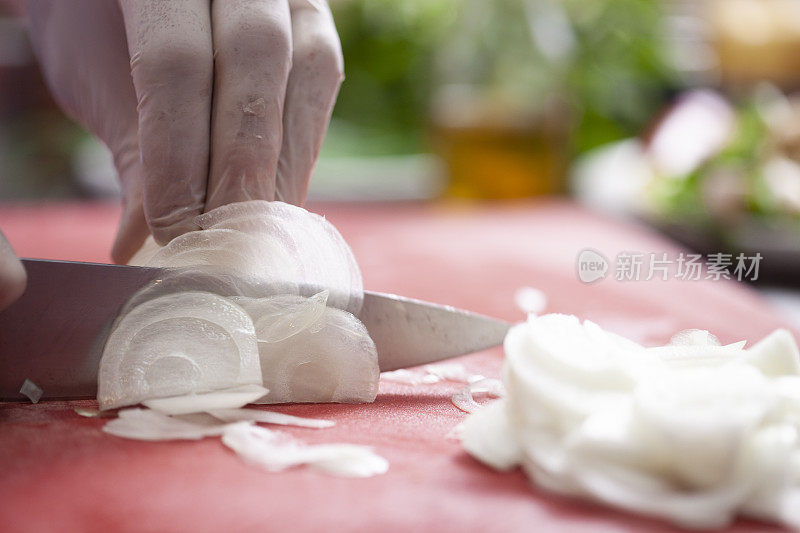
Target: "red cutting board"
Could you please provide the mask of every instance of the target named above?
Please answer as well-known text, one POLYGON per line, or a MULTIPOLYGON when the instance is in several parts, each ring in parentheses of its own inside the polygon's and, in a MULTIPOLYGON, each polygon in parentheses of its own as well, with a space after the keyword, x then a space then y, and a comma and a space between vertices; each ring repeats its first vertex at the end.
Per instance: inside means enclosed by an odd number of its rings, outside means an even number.
MULTIPOLYGON (((36 405, 0 404, 0 530, 9 531, 292 531, 673 531, 663 523, 549 494, 530 486, 521 472, 495 473, 469 457, 446 434, 466 416, 449 402, 458 386, 446 384, 414 386, 384 383, 374 405, 300 405, 279 408, 287 413, 334 419, 338 425, 328 430, 287 429, 307 442, 345 442, 370 445, 391 462, 388 474, 367 479, 339 479, 302 468, 271 474, 246 465, 214 438, 198 442, 145 443, 112 437, 100 432, 105 421, 80 417, 72 409, 92 402, 47 402, 36 405)), ((450 304, 511 320, 522 319, 512 300, 519 286, 534 286, 547 293, 549 312, 573 313, 649 344, 666 342, 673 332, 690 327, 712 330, 724 343, 744 339, 753 342, 784 323, 764 301, 746 287, 726 281, 617 281, 612 277, 588 286, 577 279, 575 262, 578 251, 589 246, 612 258, 620 251, 678 254, 678 248, 648 231, 603 218, 563 201, 516 204, 311 205, 338 226, 352 246, 362 268, 366 287, 450 304)), ((108 205, 53 205, 0 208, 0 225, 21 256, 97 261, 106 260, 119 210, 108 205)), ((497 349, 459 359, 468 369, 498 378, 503 354, 497 349)), ((730 531, 773 531, 779 528, 742 520, 730 531)))

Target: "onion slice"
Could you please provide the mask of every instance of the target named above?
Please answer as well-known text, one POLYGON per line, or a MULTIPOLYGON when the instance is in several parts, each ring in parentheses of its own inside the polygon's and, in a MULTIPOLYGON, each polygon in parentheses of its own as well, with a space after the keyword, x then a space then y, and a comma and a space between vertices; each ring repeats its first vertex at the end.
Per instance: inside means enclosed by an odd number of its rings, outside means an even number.
POLYGON ((545 294, 541 290, 527 286, 518 288, 514 295, 514 300, 517 307, 524 313, 537 315, 543 312, 547 305, 547 299, 545 294))
POLYGON ((467 413, 471 413, 479 409, 480 405, 474 400, 474 394, 479 393, 485 393, 493 397, 501 397, 506 393, 502 383, 499 380, 484 378, 470 383, 453 395, 451 398, 452 403, 459 409, 467 413))
POLYGON ((35 404, 40 400, 43 394, 43 390, 37 385, 29 379, 25 379, 21 387, 19 392, 29 398, 32 403, 35 404))
POLYGON ((374 453, 369 447, 349 444, 335 444, 307 445, 284 433, 260 427, 240 425, 233 425, 225 429, 222 438, 222 442, 237 453, 246 462, 259 466, 269 471, 279 471, 292 467, 305 464, 330 474, 345 477, 367 477, 384 473, 388 470, 389 463, 382 457, 374 453))
POLYGON ((465 368, 463 364, 457 363, 440 363, 425 365, 424 369, 429 375, 434 376, 441 380, 459 383, 473 383, 485 379, 483 375, 471 373, 465 368))
POLYGON ((505 400, 500 399, 476 410, 473 415, 467 418, 455 433, 460 439, 467 452, 493 468, 503 471, 509 470, 518 464, 522 459, 522 452, 517 441, 509 420, 505 413, 506 405, 505 400))
POLYGON ((256 326, 256 334, 260 340, 258 346, 263 374, 263 385, 270 391, 259 403, 278 403, 299 402, 311 403, 330 402, 349 403, 372 402, 377 395, 379 372, 376 347, 364 325, 354 315, 342 310, 324 306, 321 300, 292 296, 256 300, 246 299, 237 300, 251 315, 256 326), (289 322, 285 317, 294 317, 289 322))
POLYGON ((246 385, 262 385, 257 343, 252 319, 243 309, 228 299, 211 293, 194 291, 163 295, 138 305, 121 317, 114 326, 104 348, 98 376, 98 400, 101 409, 109 409, 155 399, 206 393, 246 385))
POLYGON ((791 333, 784 329, 778 329, 773 332, 746 351, 744 358, 767 376, 776 377, 788 375, 800 375, 800 353, 791 333))
POLYGON ((294 258, 300 274, 296 281, 330 291, 330 304, 354 314, 359 313, 363 298, 363 288, 360 271, 352 251, 336 228, 323 217, 296 206, 282 202, 250 201, 225 205, 197 217, 197 224, 204 229, 232 228, 272 241, 285 250, 294 258))
POLYGON ((448 381, 458 383, 473 383, 486 378, 483 375, 471 373, 461 363, 440 363, 425 365, 422 370, 418 370, 400 369, 381 373, 380 378, 386 381, 413 385, 428 384, 433 384, 442 381, 448 381))
POLYGON ((164 414, 175 415, 205 412, 216 409, 236 409, 255 402, 267 394, 268 390, 259 385, 250 384, 211 392, 144 400, 140 403, 149 408, 164 414))
POLYGON ((319 429, 333 427, 336 423, 330 420, 307 418, 258 409, 213 409, 207 412, 213 416, 225 422, 230 422, 247 421, 259 423, 294 426, 301 427, 319 429))
POLYGON ((405 369, 399 369, 397 370, 384 372, 380 374, 380 379, 386 381, 412 385, 427 384, 431 384, 439 382, 440 378, 431 374, 425 374, 405 369))
MULTIPOLYGON (((133 408, 120 410, 117 418, 108 422, 103 428, 104 432, 120 437, 131 439, 153 441, 176 440, 197 440, 211 436, 220 436, 231 424, 201 424, 173 417, 148 409, 133 408)), ((233 425, 248 425, 248 422, 239 422, 233 425)))

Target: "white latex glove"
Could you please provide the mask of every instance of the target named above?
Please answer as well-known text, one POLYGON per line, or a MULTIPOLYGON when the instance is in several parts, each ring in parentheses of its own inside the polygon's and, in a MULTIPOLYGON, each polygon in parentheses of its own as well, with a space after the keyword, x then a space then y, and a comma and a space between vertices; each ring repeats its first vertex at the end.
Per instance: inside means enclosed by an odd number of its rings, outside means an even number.
POLYGON ((27 279, 27 274, 21 262, 17 257, 10 244, 0 231, 0 310, 4 309, 20 297, 25 290, 27 279))
POLYGON ((326 0, 27 0, 32 40, 46 77, 60 105, 107 144, 113 154, 124 195, 124 211, 111 256, 123 263, 136 251, 150 231, 160 245, 194 228, 193 216, 224 204, 252 199, 279 200, 295 204, 303 203, 343 74, 343 61, 339 39, 326 0))

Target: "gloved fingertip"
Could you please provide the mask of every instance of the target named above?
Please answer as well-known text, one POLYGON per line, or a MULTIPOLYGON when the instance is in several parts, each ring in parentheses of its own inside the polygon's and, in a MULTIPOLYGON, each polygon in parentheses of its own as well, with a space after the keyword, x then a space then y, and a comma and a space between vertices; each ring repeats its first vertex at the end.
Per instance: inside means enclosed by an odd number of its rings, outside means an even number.
POLYGON ((16 262, 16 267, 8 270, 4 270, 0 276, 0 309, 4 309, 10 305, 15 301, 24 293, 27 283, 27 275, 21 262, 17 259, 16 262))
POLYGON ((118 231, 113 244, 111 254, 112 260, 118 264, 127 264, 131 258, 141 247, 150 232, 140 204, 136 207, 131 209, 126 209, 121 218, 118 231))
POLYGON ((163 246, 167 244, 174 238, 191 231, 195 231, 201 228, 191 220, 185 220, 168 226, 160 227, 155 227, 151 224, 150 230, 151 229, 154 239, 159 245, 163 246))
POLYGON ((202 213, 204 204, 202 196, 195 194, 190 198, 181 198, 168 206, 155 200, 162 200, 170 197, 162 193, 162 197, 153 199, 149 205, 146 197, 143 208, 146 217, 149 230, 157 244, 164 246, 177 236, 200 229, 195 220, 198 215, 202 213))
POLYGON ((27 283, 27 274, 22 263, 17 257, 7 240, 2 236, 0 244, 0 309, 4 309, 19 298, 25 290, 27 283))
POLYGON ((111 257, 115 264, 127 264, 132 257, 141 247, 149 234, 149 231, 145 225, 143 231, 131 232, 127 232, 119 231, 114 241, 111 252, 111 257))

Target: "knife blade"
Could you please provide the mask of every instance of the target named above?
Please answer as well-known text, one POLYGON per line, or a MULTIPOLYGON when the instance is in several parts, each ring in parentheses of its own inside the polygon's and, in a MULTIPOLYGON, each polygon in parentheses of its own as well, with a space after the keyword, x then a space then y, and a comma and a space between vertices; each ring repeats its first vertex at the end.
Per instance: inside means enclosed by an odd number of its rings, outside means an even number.
MULTIPOLYGON (((140 289, 162 278, 167 270, 156 268, 34 259, 22 259, 28 275, 28 285, 22 297, 0 314, 0 400, 18 400, 26 398, 18 392, 25 379, 29 379, 44 390, 43 399, 91 398, 96 395, 97 373, 103 348, 114 320, 128 299, 140 289)), ((501 343, 510 325, 506 322, 455 308, 389 294, 365 291, 363 306, 359 316, 376 344, 381 371, 393 370, 437 361, 486 349, 501 343)))

